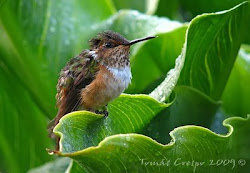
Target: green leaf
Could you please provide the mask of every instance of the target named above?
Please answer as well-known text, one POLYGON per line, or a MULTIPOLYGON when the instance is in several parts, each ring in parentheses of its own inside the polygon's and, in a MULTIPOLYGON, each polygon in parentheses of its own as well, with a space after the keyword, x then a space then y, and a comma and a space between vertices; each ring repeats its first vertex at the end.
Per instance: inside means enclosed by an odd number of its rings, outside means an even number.
POLYGON ((250 84, 250 47, 245 45, 240 50, 229 79, 222 97, 223 104, 222 105, 224 109, 228 114, 232 115, 243 116, 250 113, 249 100, 250 96, 250 92, 249 88, 250 84))
POLYGON ((67 114, 61 119, 59 124, 55 127, 54 132, 61 136, 60 145, 60 152, 66 153, 75 152, 89 147, 98 145, 105 137, 110 136, 115 134, 126 133, 133 133, 140 132, 151 120, 155 115, 165 108, 169 106, 169 104, 163 104, 156 101, 150 97, 146 95, 126 95, 124 94, 112 102, 108 107, 109 113, 108 117, 104 117, 87 111, 79 111, 67 114))
POLYGON ((73 158, 80 164, 85 171, 90 172, 164 172, 226 172, 230 171, 241 172, 246 172, 250 167, 248 163, 244 165, 244 161, 247 163, 250 161, 249 152, 249 148, 250 140, 244 137, 250 133, 249 124, 250 126, 250 116, 246 119, 238 118, 232 118, 225 120, 223 124, 229 129, 228 135, 218 135, 205 128, 196 126, 186 126, 180 127, 171 132, 170 134, 173 139, 172 142, 167 145, 162 145, 151 139, 145 136, 137 134, 121 134, 110 136, 105 139, 96 147, 92 147, 75 153, 61 154, 61 155, 73 158), (221 159, 227 163, 224 167, 220 159, 221 159), (215 164, 220 163, 218 166, 210 164, 215 164), (183 166, 181 163, 185 162, 183 166))
POLYGON ((197 89, 209 96, 213 99, 216 100, 220 99, 233 66, 237 53, 246 34, 246 30, 245 23, 247 23, 247 16, 249 3, 245 2, 229 10, 221 12, 201 15, 192 20, 188 30, 187 36, 185 60, 185 64, 180 76, 179 85, 187 85, 197 89))

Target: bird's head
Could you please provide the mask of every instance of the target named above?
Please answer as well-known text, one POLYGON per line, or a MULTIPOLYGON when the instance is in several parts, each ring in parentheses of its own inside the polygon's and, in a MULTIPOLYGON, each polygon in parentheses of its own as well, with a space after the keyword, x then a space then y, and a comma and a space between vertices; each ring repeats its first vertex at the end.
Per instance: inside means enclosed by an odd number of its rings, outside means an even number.
POLYGON ((130 46, 136 43, 154 38, 156 38, 153 36, 137 39, 130 41, 125 38, 120 34, 119 33, 108 30, 98 34, 98 35, 89 41, 90 45, 90 49, 96 53, 98 59, 101 61, 108 63, 115 63, 122 59, 129 59, 129 52, 130 46))

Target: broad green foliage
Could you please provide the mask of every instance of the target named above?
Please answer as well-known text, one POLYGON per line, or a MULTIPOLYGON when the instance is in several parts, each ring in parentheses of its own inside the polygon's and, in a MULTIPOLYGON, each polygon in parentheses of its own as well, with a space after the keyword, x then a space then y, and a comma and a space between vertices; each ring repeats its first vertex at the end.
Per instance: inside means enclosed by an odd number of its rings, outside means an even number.
POLYGON ((208 4, 204 1, 186 1, 144 0, 132 1, 104 0, 90 1, 84 0, 66 1, 46 0, 42 1, 36 0, 29 1, 19 0, 2 0, 0 4, 0 163, 0 172, 39 172, 191 172, 247 172, 250 168, 249 147, 250 117, 245 118, 250 112, 248 104, 249 91, 249 45, 242 46, 237 57, 241 43, 249 43, 249 26, 250 6, 248 2, 240 4, 241 0, 226 1, 212 1, 208 4), (47 154, 45 148, 54 149, 51 140, 47 137, 46 124, 56 115, 55 102, 56 84, 59 72, 69 59, 84 49, 88 49, 88 40, 99 32, 110 29, 114 30, 131 39, 152 35, 158 35, 156 39, 133 46, 131 50, 132 83, 125 93, 132 93, 137 95, 124 94, 109 104, 109 116, 105 117, 85 111, 74 112, 63 117, 54 131, 61 136, 59 158, 47 154), (173 162, 180 159, 184 161, 198 161, 205 164, 197 166, 175 166, 173 162), (210 166, 211 159, 216 163, 217 159, 230 159, 230 163, 226 166, 210 166), (165 16, 182 21, 193 19, 188 23, 181 23, 177 21, 170 20, 165 16), (156 162, 169 164, 168 166, 156 166, 156 162), (240 116, 244 118, 235 117, 224 120, 227 116, 240 116), (246 160, 247 164, 242 166, 240 159, 246 160), (206 12, 215 12, 222 11, 217 13, 211 13, 194 16, 206 12), (222 136, 213 132, 226 132, 222 136), (159 15, 163 17, 154 16, 151 14, 159 15))
POLYGON ((186 126, 178 128, 171 132, 172 142, 167 145, 162 145, 145 136, 137 134, 122 134, 109 137, 104 140, 96 147, 92 147, 76 153, 66 154, 61 155, 70 157, 76 160, 82 166, 85 171, 90 172, 132 172, 136 170, 140 172, 196 172, 216 172, 227 172, 233 170, 237 172, 243 171, 249 169, 250 166, 244 167, 239 164, 239 160, 243 158, 248 162, 250 159, 249 155, 243 152, 239 155, 238 151, 238 147, 243 147, 242 151, 249 151, 247 148, 250 142, 246 143, 243 137, 250 132, 249 128, 250 122, 249 116, 248 119, 236 118, 227 119, 223 124, 228 127, 229 133, 223 136, 213 133, 207 129, 195 126, 186 126), (235 158, 235 166, 233 162, 225 166, 210 166, 222 158, 227 159, 235 158), (180 164, 183 162, 192 161, 199 162, 188 166, 180 164), (157 162, 160 166, 156 166, 157 162))

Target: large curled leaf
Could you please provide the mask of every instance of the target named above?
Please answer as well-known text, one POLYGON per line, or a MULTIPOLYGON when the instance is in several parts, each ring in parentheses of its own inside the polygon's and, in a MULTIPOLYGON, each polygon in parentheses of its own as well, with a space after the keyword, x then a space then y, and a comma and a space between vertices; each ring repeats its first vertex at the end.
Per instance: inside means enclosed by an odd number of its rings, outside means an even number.
MULTIPOLYGON (((145 136, 137 134, 121 134, 108 137, 96 147, 92 147, 75 153, 62 154, 60 155, 70 157, 76 160, 81 167, 72 162, 70 166, 66 169, 72 172, 154 172, 225 172, 246 172, 250 169, 249 160, 250 162, 249 151, 250 140, 245 140, 245 136, 249 134, 250 116, 246 119, 236 117, 227 119, 222 124, 229 129, 227 135, 222 135, 216 134, 205 128, 196 126, 184 126, 173 130, 170 134, 172 138, 171 143, 166 145, 162 145, 151 139, 145 136)), ((50 172, 44 165, 43 167, 35 169, 33 172, 45 171, 50 172)), ((56 161, 53 165, 56 167, 56 161)))
POLYGON ((85 111, 81 111, 75 112, 68 114, 61 119, 59 124, 55 127, 54 132, 61 136, 60 145, 60 152, 66 153, 75 152, 86 148, 91 146, 95 146, 106 137, 116 134, 125 133, 133 133, 140 132, 151 120, 155 115, 168 106, 168 104, 163 104, 156 101, 150 97, 146 95, 122 95, 110 104, 108 108, 110 113, 108 117, 104 117, 90 112, 85 111))
POLYGON ((173 139, 171 143, 167 145, 162 145, 145 136, 137 134, 121 134, 108 137, 104 140, 96 147, 92 147, 75 153, 61 154, 63 156, 71 157, 77 161, 86 172, 153 172, 157 173, 166 172, 223 172, 233 171, 238 172, 243 172, 249 169, 250 165, 246 163, 250 162, 249 149, 250 141, 246 142, 244 136, 249 134, 250 116, 246 119, 238 118, 233 118, 225 120, 223 124, 228 127, 229 131, 227 135, 219 135, 212 132, 205 128, 194 126, 186 126, 180 127, 171 132, 170 134, 173 139))

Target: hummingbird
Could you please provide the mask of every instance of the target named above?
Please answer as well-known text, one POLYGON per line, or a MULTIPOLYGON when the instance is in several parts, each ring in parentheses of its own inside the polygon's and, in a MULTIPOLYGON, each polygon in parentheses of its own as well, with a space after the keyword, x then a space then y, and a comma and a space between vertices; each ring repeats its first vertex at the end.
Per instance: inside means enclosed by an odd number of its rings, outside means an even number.
POLYGON ((90 50, 84 50, 77 56, 69 60, 65 67, 61 70, 57 85, 57 92, 56 96, 58 111, 57 115, 51 122, 48 127, 49 131, 49 137, 56 138, 52 131, 62 117, 68 113, 79 110, 85 110, 108 116, 107 106, 109 102, 118 97, 130 84, 132 77, 130 65, 130 46, 136 43, 155 38, 155 36, 146 37, 130 41, 125 38, 119 33, 108 30, 100 33, 89 41, 90 50))

